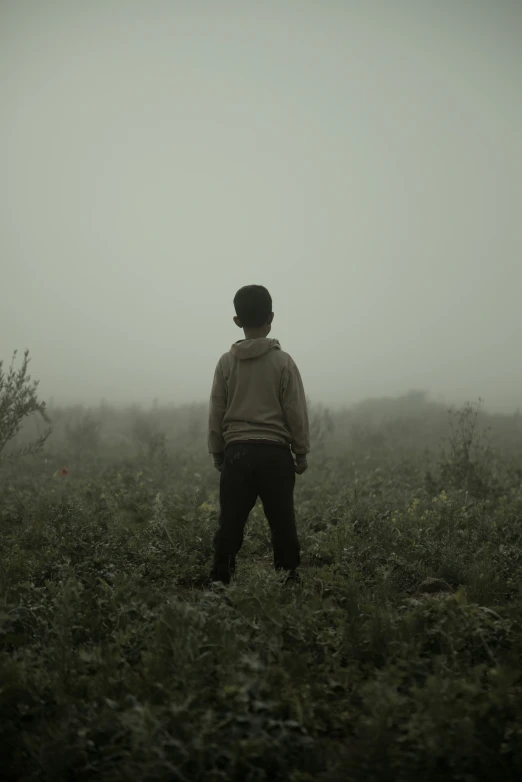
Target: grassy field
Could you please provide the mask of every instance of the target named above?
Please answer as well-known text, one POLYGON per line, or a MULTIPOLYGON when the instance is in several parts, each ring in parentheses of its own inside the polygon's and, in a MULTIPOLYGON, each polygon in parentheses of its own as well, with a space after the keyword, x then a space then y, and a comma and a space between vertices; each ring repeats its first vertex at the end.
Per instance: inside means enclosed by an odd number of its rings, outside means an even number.
POLYGON ((309 471, 297 481, 296 504, 303 559, 303 586, 285 586, 272 570, 269 535, 259 506, 253 511, 238 564, 238 578, 229 588, 207 587, 219 476, 205 451, 205 411, 199 407, 114 410, 51 409, 54 431, 39 456, 4 464, 0 470, 0 766, 5 780, 237 780, 335 781, 518 780, 522 774, 522 424, 519 416, 478 416, 470 406, 452 414, 414 394, 403 399, 368 402, 332 416, 320 408, 312 409, 313 447, 309 471), (491 426, 489 444, 481 435, 482 426, 491 426))

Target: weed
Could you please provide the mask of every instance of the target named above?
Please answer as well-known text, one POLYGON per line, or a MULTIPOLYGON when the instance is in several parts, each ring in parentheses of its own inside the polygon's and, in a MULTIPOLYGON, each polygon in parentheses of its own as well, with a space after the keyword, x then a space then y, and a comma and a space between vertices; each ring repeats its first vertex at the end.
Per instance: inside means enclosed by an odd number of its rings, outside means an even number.
POLYGON ((400 409, 390 403, 362 407, 353 418, 319 411, 314 431, 323 444, 304 479, 296 484, 296 510, 302 546, 301 585, 289 588, 273 570, 270 537, 260 505, 255 508, 247 526, 235 581, 227 588, 208 588, 208 573, 218 509, 218 476, 197 437, 205 417, 169 409, 114 411, 52 411, 60 427, 33 460, 0 467, 0 757, 4 779, 50 780, 290 780, 296 782, 459 780, 516 780, 522 772, 521 624, 522 492, 518 470, 522 445, 505 423, 490 416, 492 447, 478 437, 477 409, 468 407, 457 414, 440 462, 433 455, 443 415, 417 395, 400 409), (419 587, 428 577, 447 581, 444 594, 426 595, 419 587), (66 478, 53 477, 75 447, 79 456, 66 478), (89 438, 99 430, 84 421, 103 421, 103 439, 89 438), (351 423, 358 428, 358 442, 349 436, 351 423))

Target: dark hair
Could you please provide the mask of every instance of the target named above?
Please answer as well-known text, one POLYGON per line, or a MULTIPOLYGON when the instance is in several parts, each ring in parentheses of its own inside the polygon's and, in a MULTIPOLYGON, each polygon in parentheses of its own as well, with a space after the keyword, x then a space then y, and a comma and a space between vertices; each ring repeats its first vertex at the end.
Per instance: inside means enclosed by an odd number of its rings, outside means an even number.
POLYGON ((234 305, 237 317, 241 320, 243 327, 252 328, 263 326, 267 322, 268 318, 272 311, 272 299, 268 291, 264 286, 256 285, 247 285, 238 290, 234 298, 234 305))

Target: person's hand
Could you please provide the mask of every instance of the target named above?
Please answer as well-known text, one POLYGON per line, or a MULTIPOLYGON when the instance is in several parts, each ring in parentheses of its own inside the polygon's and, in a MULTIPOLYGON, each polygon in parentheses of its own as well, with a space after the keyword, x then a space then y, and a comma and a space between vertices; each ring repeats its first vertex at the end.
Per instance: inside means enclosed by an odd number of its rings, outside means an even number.
POLYGON ((222 454, 216 454, 213 456, 214 464, 214 465, 217 470, 221 472, 223 468, 224 462, 224 455, 222 454))
POLYGON ((297 455, 295 463, 295 470, 298 475, 303 474, 307 470, 308 466, 307 459, 306 455, 297 455))

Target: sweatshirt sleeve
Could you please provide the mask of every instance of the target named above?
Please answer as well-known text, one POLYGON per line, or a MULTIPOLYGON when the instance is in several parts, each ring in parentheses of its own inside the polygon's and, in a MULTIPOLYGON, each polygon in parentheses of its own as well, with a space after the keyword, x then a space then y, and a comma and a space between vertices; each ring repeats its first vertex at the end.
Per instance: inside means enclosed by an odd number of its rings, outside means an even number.
POLYGON ((281 401, 284 415, 292 437, 291 449, 297 455, 304 455, 310 452, 310 442, 308 414, 305 393, 300 373, 294 361, 291 358, 283 374, 281 401))
POLYGON ((224 452, 224 442, 222 434, 222 423, 226 411, 227 397, 227 392, 226 383, 220 360, 215 370, 211 393, 209 412, 208 435, 208 453, 219 454, 224 452))

